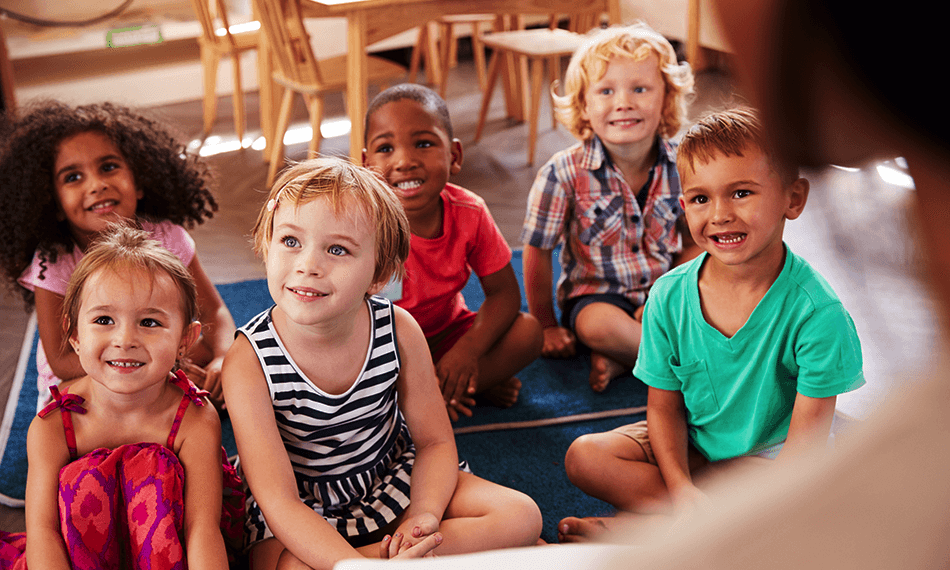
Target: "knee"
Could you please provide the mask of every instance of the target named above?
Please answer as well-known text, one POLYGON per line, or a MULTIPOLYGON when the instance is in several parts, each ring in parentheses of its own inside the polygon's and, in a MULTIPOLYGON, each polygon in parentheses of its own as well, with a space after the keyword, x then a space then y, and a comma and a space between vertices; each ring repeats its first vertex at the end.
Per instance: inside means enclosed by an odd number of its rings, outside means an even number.
POLYGON ((506 517, 513 521, 518 521, 517 528, 511 529, 512 546, 532 546, 536 544, 541 535, 543 522, 541 512, 535 501, 525 494, 518 492, 506 509, 506 517))
POLYGON ((576 486, 581 487, 593 477, 597 477, 602 470, 605 452, 600 444, 598 434, 586 434, 573 441, 565 455, 565 470, 570 481, 576 486))
POLYGON ((530 314, 524 313, 520 313, 514 325, 521 330, 521 336, 524 340, 524 351, 533 360, 540 355, 543 347, 543 328, 537 318, 530 314))

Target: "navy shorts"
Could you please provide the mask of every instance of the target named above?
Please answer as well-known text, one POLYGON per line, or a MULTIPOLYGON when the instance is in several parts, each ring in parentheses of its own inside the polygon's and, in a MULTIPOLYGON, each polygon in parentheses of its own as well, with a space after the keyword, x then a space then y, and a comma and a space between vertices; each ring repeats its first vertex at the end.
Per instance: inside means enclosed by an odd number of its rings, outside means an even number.
POLYGON ((577 316, 583 308, 594 303, 606 303, 618 307, 626 313, 632 318, 639 307, 629 300, 626 296, 618 294, 592 294, 572 298, 566 301, 562 313, 560 325, 574 332, 577 316))

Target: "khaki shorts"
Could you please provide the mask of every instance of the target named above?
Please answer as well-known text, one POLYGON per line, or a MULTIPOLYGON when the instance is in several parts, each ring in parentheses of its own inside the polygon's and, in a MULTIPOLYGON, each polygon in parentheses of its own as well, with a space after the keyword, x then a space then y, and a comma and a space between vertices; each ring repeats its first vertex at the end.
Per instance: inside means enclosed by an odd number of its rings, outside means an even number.
MULTIPOLYGON (((711 462, 690 443, 688 452, 690 471, 695 472, 702 471, 703 478, 711 478, 729 469, 744 468, 750 468, 757 469, 768 465, 774 460, 765 454, 749 456, 743 456, 711 462)), ((657 465, 648 434, 647 422, 643 420, 635 423, 618 427, 611 431, 625 436, 631 439, 641 447, 648 463, 657 465)), ((771 449, 767 451, 771 454, 771 449)))

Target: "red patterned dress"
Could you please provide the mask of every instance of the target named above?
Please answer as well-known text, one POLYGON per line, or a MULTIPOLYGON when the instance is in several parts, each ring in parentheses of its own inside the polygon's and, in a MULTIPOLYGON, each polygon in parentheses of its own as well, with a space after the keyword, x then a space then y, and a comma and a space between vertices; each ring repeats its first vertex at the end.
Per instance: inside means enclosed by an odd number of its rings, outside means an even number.
MULTIPOLYGON (((73 568, 165 570, 187 568, 183 539, 184 509, 184 469, 173 451, 174 442, 187 407, 191 404, 204 405, 202 398, 208 392, 200 391, 178 370, 172 382, 185 392, 164 446, 154 443, 127 444, 114 449, 99 448, 78 459, 71 413, 85 413, 82 397, 54 390, 54 401, 39 413, 41 418, 59 408, 62 415, 66 440, 72 461, 60 470, 59 500, 60 530, 73 568)), ((244 509, 244 497, 239 478, 222 450, 224 487, 221 529, 230 552, 241 546, 244 509)), ((26 533, 11 534, 0 531, 0 569, 26 569, 26 533)))

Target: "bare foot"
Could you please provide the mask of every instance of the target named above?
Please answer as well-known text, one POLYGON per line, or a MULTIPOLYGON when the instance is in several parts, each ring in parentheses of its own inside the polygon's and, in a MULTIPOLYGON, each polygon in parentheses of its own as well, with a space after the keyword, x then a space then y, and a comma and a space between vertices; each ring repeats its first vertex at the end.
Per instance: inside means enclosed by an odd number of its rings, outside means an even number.
POLYGON ((589 377, 589 383, 592 389, 596 392, 601 392, 605 390, 609 384, 611 380, 630 370, 629 368, 603 354, 591 351, 591 369, 589 377))
POLYGON ((613 519, 605 517, 588 517, 584 518, 570 517, 566 517, 559 522, 558 527, 558 539, 560 543, 593 542, 610 530, 608 525, 613 519))
POLYGON ((509 408, 517 402, 522 384, 518 378, 514 377, 500 383, 487 390, 480 395, 486 402, 500 408, 509 408))

